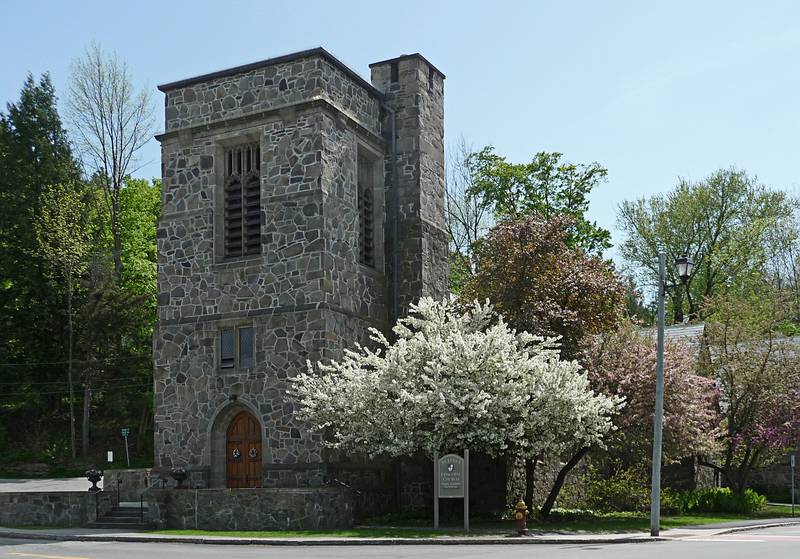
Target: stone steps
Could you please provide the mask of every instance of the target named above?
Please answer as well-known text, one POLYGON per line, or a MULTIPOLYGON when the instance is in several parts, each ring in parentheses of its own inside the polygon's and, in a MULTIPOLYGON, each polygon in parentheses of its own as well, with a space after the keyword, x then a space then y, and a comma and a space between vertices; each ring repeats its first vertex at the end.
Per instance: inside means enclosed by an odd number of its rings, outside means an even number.
POLYGON ((118 506, 111 510, 94 522, 89 523, 88 527, 95 528, 113 529, 123 531, 155 529, 152 523, 141 522, 142 512, 138 506, 118 506))

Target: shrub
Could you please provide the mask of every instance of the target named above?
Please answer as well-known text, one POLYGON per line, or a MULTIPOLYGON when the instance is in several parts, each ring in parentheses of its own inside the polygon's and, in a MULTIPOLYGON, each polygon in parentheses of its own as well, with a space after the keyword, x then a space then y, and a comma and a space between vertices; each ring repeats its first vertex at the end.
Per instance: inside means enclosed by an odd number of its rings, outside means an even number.
POLYGON ((618 512, 631 511, 644 512, 650 508, 650 486, 642 483, 643 479, 646 483, 647 476, 643 477, 641 472, 633 469, 625 469, 618 472, 606 479, 596 479, 589 484, 586 500, 589 508, 605 512, 618 512))
POLYGON ((552 522, 567 522, 593 518, 597 515, 593 510, 577 509, 571 509, 553 508, 550 512, 547 518, 547 521, 552 522))
POLYGON ((678 510, 682 513, 703 513, 707 512, 722 513, 732 513, 749 514, 764 509, 767 503, 766 497, 751 489, 747 489, 743 495, 737 495, 729 488, 711 488, 698 490, 681 492, 676 495, 678 510))

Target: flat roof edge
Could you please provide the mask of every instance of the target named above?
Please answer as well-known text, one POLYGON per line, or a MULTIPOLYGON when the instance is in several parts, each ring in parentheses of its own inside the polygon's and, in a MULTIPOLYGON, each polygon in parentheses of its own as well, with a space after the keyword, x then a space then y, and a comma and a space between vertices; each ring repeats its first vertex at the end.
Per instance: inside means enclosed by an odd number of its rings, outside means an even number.
POLYGON ((419 53, 414 53, 410 54, 406 54, 396 57, 372 63, 368 66, 371 68, 378 65, 382 65, 388 63, 413 58, 419 58, 425 62, 433 69, 443 77, 441 78, 446 78, 445 74, 429 61, 429 60, 419 53))
POLYGON ((346 74, 371 94, 382 101, 384 95, 376 88, 348 66, 322 47, 314 48, 287 54, 213 72, 163 84, 157 86, 158 90, 165 93, 172 90, 212 80, 217 78, 226 77, 247 72, 252 70, 314 56, 319 56, 327 60, 346 74))

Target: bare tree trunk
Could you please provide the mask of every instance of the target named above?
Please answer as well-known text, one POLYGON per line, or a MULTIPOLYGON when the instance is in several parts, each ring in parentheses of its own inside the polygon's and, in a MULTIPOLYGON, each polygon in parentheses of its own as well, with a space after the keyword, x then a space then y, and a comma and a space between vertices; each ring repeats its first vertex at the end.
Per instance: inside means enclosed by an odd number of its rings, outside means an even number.
POLYGON ((84 458, 88 457, 89 449, 89 430, 90 416, 91 394, 91 389, 89 380, 87 379, 84 384, 83 418, 82 429, 82 453, 84 458))
POLYGON ((146 401, 142 406, 137 437, 135 445, 135 452, 139 455, 144 449, 144 442, 145 436, 149 423, 149 418, 150 414, 146 401))
POLYGON ((586 454, 590 448, 584 447, 577 452, 561 469, 558 474, 547 498, 540 511, 540 515, 544 518, 548 516, 553 507, 563 485, 567 475, 580 461, 586 454))
POLYGON ((526 489, 525 500, 531 510, 533 509, 534 505, 535 476, 536 464, 541 457, 535 457, 531 459, 526 459, 525 464, 526 489))
POLYGON ((76 459, 76 435, 75 424, 74 401, 73 370, 73 328, 72 305, 73 288, 72 285, 72 268, 68 265, 67 274, 67 278, 68 292, 67 296, 68 318, 68 377, 69 399, 70 435, 71 458, 76 459))
POLYGON ((103 185, 110 212, 114 267, 116 283, 120 287, 123 265, 121 257, 120 218, 120 192, 126 176, 133 172, 137 153, 151 138, 154 124, 151 91, 145 87, 137 91, 132 82, 132 77, 124 60, 118 58, 116 54, 106 55, 98 44, 94 43, 73 64, 67 103, 69 117, 76 132, 76 145, 104 180, 103 185))
POLYGON ((121 258, 121 242, 120 219, 120 185, 113 184, 114 193, 112 197, 112 204, 111 229, 114 247, 113 250, 114 270, 116 285, 121 288, 122 282, 122 270, 123 264, 121 258))

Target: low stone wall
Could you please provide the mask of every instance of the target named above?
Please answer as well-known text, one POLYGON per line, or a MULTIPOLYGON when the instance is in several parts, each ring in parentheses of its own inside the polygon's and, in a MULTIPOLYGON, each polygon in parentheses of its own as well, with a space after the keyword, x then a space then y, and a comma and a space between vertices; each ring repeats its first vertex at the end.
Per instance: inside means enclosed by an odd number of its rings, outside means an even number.
MULTIPOLYGON (((768 496, 770 500, 787 502, 791 502, 791 486, 792 482, 791 478, 790 455, 788 454, 779 459, 774 463, 755 470, 752 475, 750 482, 751 486, 758 491, 768 496)), ((800 503, 800 452, 796 451, 795 485, 795 502, 800 503)))
POLYGON ((19 492, 15 493, 0 493, 0 526, 45 526, 76 527, 83 526, 97 519, 113 507, 113 499, 111 494, 107 492, 91 493, 85 492, 19 492))
POLYGON ((353 523, 353 494, 345 488, 326 488, 300 489, 291 488, 233 489, 177 489, 163 490, 153 489, 147 492, 148 520, 160 528, 220 530, 322 530, 350 528, 353 523))
POLYGON ((119 501, 139 501, 141 493, 150 487, 151 481, 151 469, 141 469, 130 469, 108 470, 104 471, 103 487, 105 491, 116 494, 119 489, 119 501))

